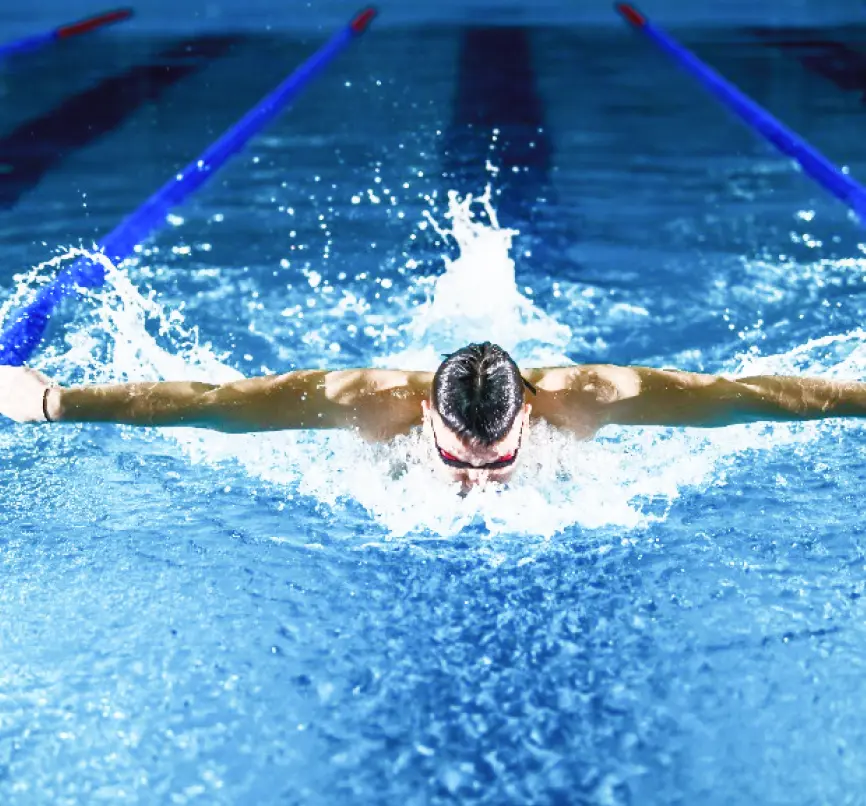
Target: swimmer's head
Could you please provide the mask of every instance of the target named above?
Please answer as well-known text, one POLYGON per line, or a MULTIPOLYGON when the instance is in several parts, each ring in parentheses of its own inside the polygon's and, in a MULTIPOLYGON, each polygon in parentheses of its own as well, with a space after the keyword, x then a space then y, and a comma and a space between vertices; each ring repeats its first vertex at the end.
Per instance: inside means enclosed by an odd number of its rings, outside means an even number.
POLYGON ((466 488, 492 481, 503 482, 508 480, 515 468, 521 444, 527 430, 531 407, 525 400, 525 388, 534 389, 522 376, 515 362, 502 348, 489 342, 471 344, 447 356, 434 375, 430 402, 423 402, 425 431, 431 439, 436 466, 445 477, 460 483, 466 488))

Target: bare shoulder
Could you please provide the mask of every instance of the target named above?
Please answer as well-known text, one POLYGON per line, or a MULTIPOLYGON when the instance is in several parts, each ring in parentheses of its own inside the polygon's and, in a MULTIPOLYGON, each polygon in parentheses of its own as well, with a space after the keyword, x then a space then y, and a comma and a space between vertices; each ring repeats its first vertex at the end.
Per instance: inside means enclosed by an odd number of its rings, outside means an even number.
POLYGON ((365 368, 329 371, 324 379, 325 393, 330 400, 350 407, 353 411, 353 420, 358 430, 365 438, 376 441, 389 439, 408 432, 422 422, 421 401, 429 397, 434 373, 389 369, 365 368))
POLYGON ((524 376, 537 388, 537 394, 530 398, 534 416, 587 437, 592 436, 598 428, 605 424, 605 409, 609 404, 639 394, 640 378, 634 370, 628 367, 605 364, 585 364, 559 367, 533 368, 523 370, 524 376))
POLYGON ((608 364, 585 364, 569 366, 526 369, 523 374, 538 388, 552 393, 567 392, 587 399, 595 399, 600 403, 610 402, 637 394, 639 390, 640 379, 638 373, 631 367, 608 364))
POLYGON ((367 368, 356 368, 354 369, 332 370, 325 375, 326 394, 333 398, 348 394, 373 394, 379 392, 388 392, 398 397, 408 395, 421 390, 428 391, 432 382, 433 373, 389 369, 367 368))

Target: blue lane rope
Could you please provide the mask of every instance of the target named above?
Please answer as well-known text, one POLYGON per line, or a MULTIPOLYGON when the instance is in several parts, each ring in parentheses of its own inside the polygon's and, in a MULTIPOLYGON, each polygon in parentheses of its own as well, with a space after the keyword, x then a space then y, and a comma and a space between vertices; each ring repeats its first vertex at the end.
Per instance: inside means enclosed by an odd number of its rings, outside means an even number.
POLYGON ((807 142, 668 35, 650 22, 645 16, 627 3, 616 3, 616 9, 628 22, 643 33, 697 79, 711 93, 750 127, 785 154, 793 158, 809 176, 853 210, 862 224, 866 225, 866 188, 844 173, 807 142))
MULTIPOLYGON (((98 249, 116 264, 131 255, 136 247, 162 225, 169 211, 184 201, 257 133, 280 113, 321 71, 359 35, 365 31, 377 13, 373 8, 367 8, 355 17, 350 24, 336 34, 271 93, 207 149, 200 157, 189 164, 99 242, 98 249)), ((91 288, 101 286, 105 280, 105 267, 100 263, 83 257, 61 272, 52 282, 41 289, 34 301, 11 316, 12 323, 0 334, 0 365, 20 366, 28 360, 38 347, 53 312, 60 301, 80 287, 91 288)))
POLYGON ((92 31, 105 26, 130 19, 133 15, 133 10, 129 8, 120 8, 90 17, 75 23, 64 25, 50 31, 23 38, 0 45, 0 59, 17 54, 35 50, 57 41, 92 31))

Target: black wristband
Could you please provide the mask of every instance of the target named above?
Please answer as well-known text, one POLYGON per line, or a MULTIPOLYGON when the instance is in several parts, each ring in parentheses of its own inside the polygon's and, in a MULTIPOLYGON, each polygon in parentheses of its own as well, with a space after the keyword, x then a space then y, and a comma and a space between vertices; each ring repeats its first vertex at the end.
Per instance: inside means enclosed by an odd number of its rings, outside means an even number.
POLYGON ((44 391, 42 405, 43 414, 46 422, 51 423, 53 422, 49 416, 48 411, 48 397, 51 387, 47 387, 44 391))

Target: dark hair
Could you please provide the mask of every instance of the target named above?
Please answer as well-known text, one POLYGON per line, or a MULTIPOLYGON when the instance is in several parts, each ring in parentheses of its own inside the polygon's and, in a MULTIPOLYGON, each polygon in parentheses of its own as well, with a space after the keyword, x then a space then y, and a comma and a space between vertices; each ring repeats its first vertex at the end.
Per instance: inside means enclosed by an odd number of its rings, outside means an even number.
POLYGON ((512 427, 524 402, 524 385, 535 391, 531 385, 523 379, 515 362, 505 350, 489 342, 470 344, 447 356, 434 375, 432 390, 433 404, 446 425, 461 438, 488 446, 500 441, 512 427))

